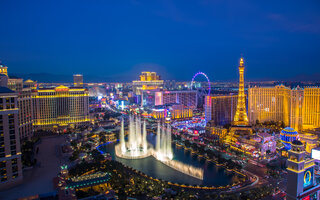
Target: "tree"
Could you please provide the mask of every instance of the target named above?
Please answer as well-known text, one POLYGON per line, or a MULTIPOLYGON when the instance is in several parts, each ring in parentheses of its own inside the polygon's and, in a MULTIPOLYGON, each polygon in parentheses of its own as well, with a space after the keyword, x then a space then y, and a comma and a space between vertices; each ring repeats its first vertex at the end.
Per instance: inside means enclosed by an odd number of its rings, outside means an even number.
POLYGON ((95 162, 100 162, 104 160, 104 156, 97 150, 95 149, 92 151, 91 152, 92 157, 95 162))
POLYGON ((74 161, 79 158, 79 151, 74 151, 70 157, 69 159, 70 161, 74 161))
POLYGON ((73 148, 75 149, 77 147, 78 143, 74 140, 72 141, 70 142, 72 143, 70 143, 73 148))

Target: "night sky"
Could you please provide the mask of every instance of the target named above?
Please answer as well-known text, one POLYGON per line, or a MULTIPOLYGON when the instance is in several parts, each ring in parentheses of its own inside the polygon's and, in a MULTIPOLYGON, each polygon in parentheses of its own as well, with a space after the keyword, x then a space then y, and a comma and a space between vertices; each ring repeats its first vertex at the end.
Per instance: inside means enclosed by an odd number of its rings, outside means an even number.
POLYGON ((75 73, 82 73, 86 76, 94 76, 105 77, 104 81, 120 81, 136 79, 141 70, 155 70, 165 79, 191 80, 193 74, 199 71, 205 72, 212 81, 219 80, 236 80, 238 75, 236 70, 241 53, 245 59, 246 69, 246 79, 251 80, 264 79, 283 80, 293 79, 302 74, 309 75, 320 74, 320 1, 271 0, 265 1, 251 0, 196 0, 192 1, 186 0, 177 1, 159 0, 133 0, 129 1, 115 0, 46 0, 30 1, 0 0, 0 59, 8 68, 9 73, 13 74, 34 73, 48 73, 66 75, 71 75, 75 73))

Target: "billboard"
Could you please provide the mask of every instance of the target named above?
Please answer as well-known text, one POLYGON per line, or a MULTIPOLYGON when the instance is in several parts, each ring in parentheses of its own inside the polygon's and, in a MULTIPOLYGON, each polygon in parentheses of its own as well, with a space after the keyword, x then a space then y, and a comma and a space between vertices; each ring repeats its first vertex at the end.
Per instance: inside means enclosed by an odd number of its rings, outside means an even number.
POLYGON ((310 168, 306 170, 305 169, 304 176, 304 182, 303 187, 304 189, 308 189, 309 187, 313 185, 313 175, 314 175, 313 171, 313 167, 310 168))
POLYGON ((316 160, 320 161, 320 149, 316 148, 318 149, 312 149, 311 153, 311 157, 316 160))

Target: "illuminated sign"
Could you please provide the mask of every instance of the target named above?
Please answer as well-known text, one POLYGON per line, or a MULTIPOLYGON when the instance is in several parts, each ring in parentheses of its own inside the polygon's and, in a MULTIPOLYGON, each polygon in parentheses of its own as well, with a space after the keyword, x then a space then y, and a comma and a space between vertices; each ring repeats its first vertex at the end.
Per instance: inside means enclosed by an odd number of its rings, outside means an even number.
POLYGON ((65 86, 61 85, 55 88, 56 93, 57 92, 65 92, 69 91, 69 88, 65 86))
POLYGON ((317 192, 313 193, 312 195, 308 195, 308 196, 302 198, 301 200, 317 200, 317 192))
POLYGON ((313 180, 313 168, 311 168, 307 169, 304 173, 304 183, 303 185, 304 189, 309 188, 307 187, 312 186, 313 180))

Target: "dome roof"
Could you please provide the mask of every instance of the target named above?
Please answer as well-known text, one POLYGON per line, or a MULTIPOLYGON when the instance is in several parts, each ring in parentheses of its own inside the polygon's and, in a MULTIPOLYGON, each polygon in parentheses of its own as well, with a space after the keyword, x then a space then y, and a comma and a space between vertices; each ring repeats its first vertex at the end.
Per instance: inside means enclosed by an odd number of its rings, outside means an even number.
POLYGON ((301 141, 297 140, 295 140, 291 142, 293 143, 291 144, 295 145, 299 145, 299 146, 303 145, 301 141))
POLYGON ((294 130, 294 129, 290 127, 288 127, 284 128, 281 132, 283 134, 294 134, 294 135, 298 134, 298 132, 294 130))
POLYGON ((29 79, 24 82, 26 83, 32 83, 35 82, 29 79))

